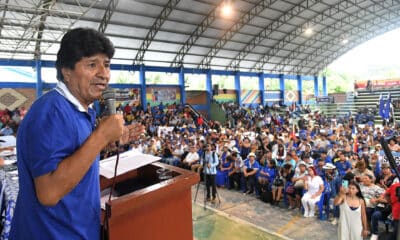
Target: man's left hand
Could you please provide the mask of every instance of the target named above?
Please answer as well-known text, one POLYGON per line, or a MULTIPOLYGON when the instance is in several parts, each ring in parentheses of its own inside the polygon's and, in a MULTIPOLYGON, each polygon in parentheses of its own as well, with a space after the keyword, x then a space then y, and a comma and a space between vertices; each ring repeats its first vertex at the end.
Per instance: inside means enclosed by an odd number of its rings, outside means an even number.
POLYGON ((145 129, 144 125, 143 125, 139 123, 134 123, 124 127, 123 134, 121 138, 120 139, 120 144, 124 144, 128 143, 132 141, 137 141, 140 137, 140 136, 146 132, 145 129))

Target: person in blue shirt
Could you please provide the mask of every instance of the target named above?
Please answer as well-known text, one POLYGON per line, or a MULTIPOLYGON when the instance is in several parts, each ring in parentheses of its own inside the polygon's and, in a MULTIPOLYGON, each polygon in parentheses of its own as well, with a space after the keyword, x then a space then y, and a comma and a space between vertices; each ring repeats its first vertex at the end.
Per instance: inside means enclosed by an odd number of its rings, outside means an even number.
POLYGON ((265 186, 269 187, 272 183, 276 175, 277 171, 276 165, 276 161, 274 160, 265 160, 265 166, 261 168, 259 172, 259 176, 258 180, 260 185, 260 187, 265 186))
POLYGON ((219 161, 217 153, 214 151, 212 151, 212 147, 211 144, 207 144, 201 158, 200 164, 203 166, 203 172, 205 176, 206 189, 206 193, 207 201, 212 201, 212 203, 215 203, 216 199, 216 182, 217 166, 219 165, 219 161), (212 200, 210 197, 210 188, 212 188, 212 200))
POLYGON ((136 134, 143 132, 143 127, 139 125, 124 126, 123 114, 115 114, 101 119, 97 127, 95 110, 91 108, 91 104, 102 96, 102 92, 107 88, 110 77, 110 60, 114 53, 114 48, 110 40, 96 30, 84 28, 79 28, 68 31, 63 37, 57 56, 56 66, 58 83, 56 88, 50 91, 35 101, 20 125, 17 137, 17 151, 19 178, 19 191, 11 227, 10 239, 100 239, 100 197, 99 174, 99 154, 101 150, 111 143, 119 140, 124 143, 136 138, 136 134))
POLYGON ((256 161, 256 157, 255 153, 251 152, 250 152, 247 157, 247 158, 244 163, 243 171, 243 175, 245 179, 245 192, 246 194, 250 194, 254 193, 257 173, 260 168, 260 166, 257 160, 256 161))
POLYGON ((343 154, 345 153, 340 152, 339 155, 339 160, 335 162, 335 165, 338 171, 340 176, 344 176, 346 173, 351 172, 352 168, 352 167, 351 163, 347 160, 345 155, 343 154))
POLYGON ((5 136, 13 135, 14 131, 13 130, 9 125, 10 124, 5 124, 5 125, 0 131, 0 135, 5 136))

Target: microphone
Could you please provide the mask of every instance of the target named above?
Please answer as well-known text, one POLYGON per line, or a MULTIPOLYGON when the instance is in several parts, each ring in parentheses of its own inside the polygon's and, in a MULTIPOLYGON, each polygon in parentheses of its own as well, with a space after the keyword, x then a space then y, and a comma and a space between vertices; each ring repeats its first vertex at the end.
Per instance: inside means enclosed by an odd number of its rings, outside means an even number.
POLYGON ((105 109, 104 111, 105 115, 109 116, 110 115, 116 114, 115 101, 115 93, 114 89, 109 88, 104 91, 103 90, 102 96, 105 102, 105 109))

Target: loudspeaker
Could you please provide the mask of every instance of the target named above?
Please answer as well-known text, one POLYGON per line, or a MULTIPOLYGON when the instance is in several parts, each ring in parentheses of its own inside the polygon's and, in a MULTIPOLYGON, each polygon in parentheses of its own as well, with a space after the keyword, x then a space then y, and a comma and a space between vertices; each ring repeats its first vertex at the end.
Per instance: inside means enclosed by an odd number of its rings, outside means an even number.
POLYGON ((213 95, 218 95, 219 89, 219 85, 218 84, 214 84, 212 88, 212 91, 213 95))

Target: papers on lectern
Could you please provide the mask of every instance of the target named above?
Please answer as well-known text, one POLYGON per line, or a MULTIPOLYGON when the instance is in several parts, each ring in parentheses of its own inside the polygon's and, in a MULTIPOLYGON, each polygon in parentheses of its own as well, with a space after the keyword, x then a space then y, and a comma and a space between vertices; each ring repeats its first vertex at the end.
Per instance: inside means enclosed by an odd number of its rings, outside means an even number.
MULTIPOLYGON (((151 155, 139 153, 140 152, 130 150, 122 153, 120 153, 120 157, 116 176, 118 176, 125 173, 138 168, 157 161, 162 158, 151 155)), ((106 159, 100 161, 100 175, 105 177, 109 179, 114 177, 114 173, 116 160, 116 156, 113 156, 106 159)))

